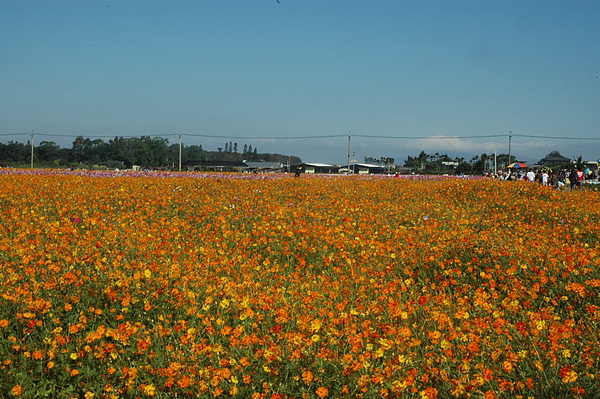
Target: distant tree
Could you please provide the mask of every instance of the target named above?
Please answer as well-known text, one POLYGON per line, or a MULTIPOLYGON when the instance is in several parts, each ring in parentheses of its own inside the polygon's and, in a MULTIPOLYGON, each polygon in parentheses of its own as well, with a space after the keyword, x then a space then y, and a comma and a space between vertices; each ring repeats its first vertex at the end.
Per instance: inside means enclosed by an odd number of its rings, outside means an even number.
POLYGON ((134 151, 134 147, 133 143, 130 139, 121 137, 116 137, 113 139, 109 140, 110 150, 112 160, 117 160, 123 162, 125 166, 129 168, 133 165, 139 165, 138 160, 134 151))
POLYGON ((238 143, 236 143, 238 142, 234 143, 234 148, 233 152, 236 153, 238 153, 238 143))
POLYGON ((99 163, 104 160, 110 159, 113 154, 110 149, 106 148, 106 143, 100 139, 92 140, 89 138, 85 138, 82 136, 78 136, 73 142, 70 151, 69 162, 90 163, 99 163))
POLYGON ((145 156, 148 162, 145 165, 153 167, 163 167, 168 165, 168 139, 160 137, 143 137, 140 139, 143 143, 143 147, 145 150, 143 155, 145 156))
POLYGON ((420 169, 423 170, 425 169, 425 165, 428 157, 428 155, 423 151, 422 150, 418 157, 420 165, 420 169))
MULTIPOLYGON (((166 161, 167 166, 175 167, 176 164, 178 164, 179 158, 179 144, 171 144, 168 148, 167 157, 165 163, 166 161)), ((183 157, 184 151, 186 147, 182 144, 181 148, 182 150, 182 160, 183 162, 183 157)))
POLYGON ((408 156, 406 160, 405 159, 403 167, 415 169, 419 167, 419 159, 415 157, 409 156, 408 156))
POLYGON ((25 145, 25 144, 13 141, 10 141, 6 144, 0 144, 0 162, 5 165, 15 164, 20 163, 27 163, 30 159, 30 146, 25 145))
POLYGON ((489 155, 484 153, 478 156, 473 157, 470 163, 471 163, 472 167, 472 170, 476 172, 484 172, 489 169, 489 164, 490 157, 489 155))
POLYGON ((498 154, 496 157, 496 161, 498 165, 499 168, 505 167, 516 161, 516 157, 513 155, 511 155, 509 160, 508 154, 502 153, 503 154, 498 154))
POLYGON ((243 151, 243 153, 241 154, 246 155, 248 152, 248 145, 246 144, 244 144, 243 151))
POLYGON ((585 165, 584 161, 583 160, 582 156, 577 156, 579 157, 575 158, 575 165, 577 169, 582 170, 584 169, 585 165))
POLYGON ((60 146, 53 142, 49 141, 41 141, 39 145, 36 148, 37 157, 39 161, 43 162, 47 162, 54 161, 60 159, 62 155, 60 146))
POLYGON ((182 152, 182 160, 185 162, 190 162, 206 160, 207 156, 206 150, 205 152, 202 147, 203 146, 193 145, 185 148, 182 152))
POLYGON ((468 174, 473 172, 472 164, 468 163, 463 161, 464 162, 460 162, 459 165, 454 168, 455 173, 460 174, 468 174))

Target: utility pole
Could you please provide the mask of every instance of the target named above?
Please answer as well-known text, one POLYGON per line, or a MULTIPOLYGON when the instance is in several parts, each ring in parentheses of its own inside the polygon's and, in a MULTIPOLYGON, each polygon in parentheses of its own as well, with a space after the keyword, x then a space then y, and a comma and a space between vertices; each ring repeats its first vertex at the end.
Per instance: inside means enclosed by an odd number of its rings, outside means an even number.
POLYGON ((506 167, 512 163, 511 160, 511 145, 512 131, 509 131, 508 140, 508 159, 506 167))
POLYGON ((498 171, 497 164, 497 152, 495 149, 494 160, 494 173, 495 175, 498 171))
POLYGON ((182 136, 181 131, 180 129, 179 136, 179 162, 178 167, 179 165, 179 172, 181 172, 182 168, 182 136))
POLYGON ((33 169, 34 167, 34 130, 32 130, 30 136, 31 134, 31 141, 30 139, 31 145, 31 161, 30 168, 33 169))
POLYGON ((349 132, 348 138, 348 142, 347 165, 347 173, 346 173, 348 176, 350 169, 350 161, 351 157, 350 153, 351 145, 351 132, 349 132))

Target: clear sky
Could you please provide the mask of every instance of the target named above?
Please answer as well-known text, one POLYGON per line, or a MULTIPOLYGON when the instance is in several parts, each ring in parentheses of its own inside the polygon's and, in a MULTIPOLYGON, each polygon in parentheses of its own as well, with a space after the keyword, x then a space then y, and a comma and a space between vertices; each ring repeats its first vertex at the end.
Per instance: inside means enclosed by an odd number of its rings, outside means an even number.
POLYGON ((600 158, 600 1, 530 0, 278 0, 133 0, 0 0, 0 141, 28 141, 29 135, 7 136, 34 131, 36 144, 45 139, 69 148, 76 135, 107 140, 115 136, 161 135, 176 144, 180 130, 185 145, 199 144, 213 151, 231 141, 251 145, 261 151, 301 156, 302 160, 344 164, 347 160, 349 131, 356 160, 361 161, 367 156, 395 158, 397 164, 421 151, 469 157, 483 153, 508 153, 508 134, 512 130, 511 153, 521 161, 534 162, 555 149, 568 157, 600 158))

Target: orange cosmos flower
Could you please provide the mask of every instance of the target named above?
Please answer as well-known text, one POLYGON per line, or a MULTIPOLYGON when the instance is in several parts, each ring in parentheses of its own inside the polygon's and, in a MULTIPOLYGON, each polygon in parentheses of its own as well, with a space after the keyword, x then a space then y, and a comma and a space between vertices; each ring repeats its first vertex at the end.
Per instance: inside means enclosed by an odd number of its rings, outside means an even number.
POLYGON ((323 398, 327 396, 328 394, 328 389, 324 387, 319 387, 318 389, 317 387, 316 393, 319 398, 323 398))
POLYGON ((437 389, 432 387, 428 387, 423 391, 421 393, 422 398, 427 399, 437 399, 438 397, 438 391, 437 389))
POLYGON ((303 381, 307 383, 307 384, 311 383, 314 378, 314 376, 312 372, 310 371, 305 371, 302 373, 302 377, 303 381))
POLYGON ((484 395, 484 399, 497 399, 497 396, 494 391, 488 390, 484 395))
POLYGON ((177 381, 177 384, 182 388, 187 388, 190 384, 191 380, 189 376, 188 375, 184 375, 181 379, 177 381))
POLYGON ((16 385, 11 389, 11 393, 15 396, 18 396, 22 394, 23 390, 21 385, 16 385))
POLYGON ((502 363, 502 367, 505 372, 509 373, 513 371, 514 367, 513 363, 509 361, 505 361, 502 363))

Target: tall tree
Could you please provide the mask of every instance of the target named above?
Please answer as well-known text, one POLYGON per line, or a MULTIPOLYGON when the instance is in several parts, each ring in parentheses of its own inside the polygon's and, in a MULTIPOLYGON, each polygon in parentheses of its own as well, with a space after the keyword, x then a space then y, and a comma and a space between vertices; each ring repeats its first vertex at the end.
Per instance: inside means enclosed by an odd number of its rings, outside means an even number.
POLYGON ((11 140, 6 144, 0 144, 0 162, 6 165, 21 163, 26 163, 29 161, 30 153, 30 146, 26 146, 25 144, 17 142, 11 140))
POLYGON ((38 145, 36 149, 38 160, 42 162, 46 162, 58 160, 64 154, 61 154, 61 148, 56 143, 49 141, 41 141, 39 145, 38 145))
POLYGON ((418 157, 420 164, 420 169, 423 170, 425 169, 428 156, 424 151, 421 151, 421 152, 418 157))

